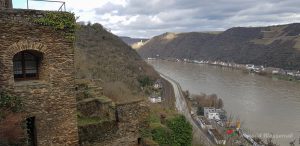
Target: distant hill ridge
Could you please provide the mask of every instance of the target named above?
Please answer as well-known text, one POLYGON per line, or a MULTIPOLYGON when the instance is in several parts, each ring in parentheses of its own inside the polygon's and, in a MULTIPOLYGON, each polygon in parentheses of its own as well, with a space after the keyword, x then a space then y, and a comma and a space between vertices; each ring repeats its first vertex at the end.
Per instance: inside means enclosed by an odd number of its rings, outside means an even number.
POLYGON ((226 61, 244 64, 250 64, 262 65, 287 69, 300 70, 300 23, 295 23, 291 24, 265 27, 237 27, 231 28, 223 32, 215 33, 204 32, 176 33, 167 33, 154 37, 141 46, 138 52, 143 58, 153 57, 156 58, 171 58, 201 60, 222 61, 226 61))
POLYGON ((121 40, 127 44, 127 45, 132 46, 134 44, 143 41, 141 42, 145 42, 150 39, 142 38, 133 38, 124 36, 120 36, 121 40))

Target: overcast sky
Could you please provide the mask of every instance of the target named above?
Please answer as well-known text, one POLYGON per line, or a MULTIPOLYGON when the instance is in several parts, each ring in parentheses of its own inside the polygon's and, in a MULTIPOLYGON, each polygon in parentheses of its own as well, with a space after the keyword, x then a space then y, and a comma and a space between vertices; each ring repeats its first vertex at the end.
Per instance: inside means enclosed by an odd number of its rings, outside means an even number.
MULTIPOLYGON (((231 27, 242 26, 261 26, 282 24, 300 22, 300 0, 62 0, 66 2, 67 10, 73 12, 80 17, 78 21, 82 21, 96 23, 100 23, 105 27, 111 29, 113 33, 123 36, 138 37, 147 37, 147 38, 167 32, 180 32, 203 31, 222 31, 231 27)), ((37 2, 29 1, 30 8, 35 9, 57 10, 60 6, 60 4, 53 3, 37 2)), ((26 0, 13 0, 14 8, 26 8, 26 0)))

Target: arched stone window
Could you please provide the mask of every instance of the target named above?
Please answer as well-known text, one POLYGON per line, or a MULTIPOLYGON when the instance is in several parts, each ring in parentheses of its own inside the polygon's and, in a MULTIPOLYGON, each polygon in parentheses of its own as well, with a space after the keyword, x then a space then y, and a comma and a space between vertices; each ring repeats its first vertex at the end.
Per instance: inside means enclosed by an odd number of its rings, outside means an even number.
POLYGON ((29 51, 25 50, 27 51, 22 51, 14 55, 13 60, 13 65, 14 79, 17 80, 36 79, 40 78, 39 77, 39 66, 41 61, 42 55, 40 52, 35 51, 31 50, 29 51))

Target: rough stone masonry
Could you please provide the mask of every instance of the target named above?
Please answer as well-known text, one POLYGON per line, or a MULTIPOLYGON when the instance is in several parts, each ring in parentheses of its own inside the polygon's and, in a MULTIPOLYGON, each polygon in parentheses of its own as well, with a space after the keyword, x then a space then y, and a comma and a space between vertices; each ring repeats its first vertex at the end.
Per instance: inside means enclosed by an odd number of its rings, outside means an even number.
POLYGON ((0 9, 7 9, 7 8, 11 9, 12 7, 12 0, 0 0, 0 9))
MULTIPOLYGON (((25 109, 26 118, 34 117, 35 121, 36 145, 43 146, 65 146, 67 145, 74 146, 78 145, 78 136, 76 110, 76 101, 74 89, 74 76, 75 78, 73 41, 66 38, 63 30, 56 30, 48 26, 44 26, 33 23, 30 19, 44 17, 47 12, 43 11, 10 9, 6 1, 1 0, 0 7, 0 91, 5 91, 21 98, 25 105, 25 109), (38 54, 40 59, 38 67, 38 79, 18 80, 14 79, 13 59, 16 54, 23 51, 30 51, 38 54), (5 6, 3 10, 3 5, 5 6)), ((65 13, 63 12, 54 12, 57 13, 65 13)))

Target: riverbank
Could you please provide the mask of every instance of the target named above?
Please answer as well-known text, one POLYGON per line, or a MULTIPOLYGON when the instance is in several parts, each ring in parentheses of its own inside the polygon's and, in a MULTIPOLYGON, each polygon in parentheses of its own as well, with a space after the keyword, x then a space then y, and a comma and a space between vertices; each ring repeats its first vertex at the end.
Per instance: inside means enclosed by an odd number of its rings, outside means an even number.
POLYGON ((294 138, 274 138, 273 141, 281 145, 286 145, 295 138, 298 138, 300 133, 296 131, 300 130, 299 124, 300 120, 299 114, 300 110, 300 84, 293 82, 273 79, 254 74, 244 73, 240 70, 238 70, 202 64, 201 65, 192 63, 174 62, 157 60, 147 61, 158 71, 177 81, 181 86, 183 90, 189 90, 191 94, 197 94, 206 93, 207 95, 216 94, 224 100, 224 109, 227 111, 228 115, 236 115, 235 118, 243 119, 241 120, 242 126, 252 130, 246 132, 252 135, 258 135, 266 133, 272 133, 275 135, 286 135, 293 134, 294 138))
MULTIPOLYGON (((174 94, 176 99, 176 108, 178 112, 184 115, 188 121, 192 124, 193 128, 193 134, 194 132, 193 138, 194 144, 192 145, 197 145, 201 143, 201 144, 206 146, 215 145, 219 145, 217 138, 213 135, 212 135, 210 131, 213 130, 219 134, 218 138, 222 137, 223 140, 221 145, 232 145, 230 146, 237 145, 254 145, 258 146, 261 145, 254 141, 258 138, 252 137, 246 133, 239 127, 234 126, 229 123, 229 126, 228 123, 228 119, 225 119, 227 120, 221 122, 222 124, 218 123, 221 121, 207 119, 207 117, 203 116, 198 116, 196 113, 198 112, 193 112, 191 107, 188 106, 188 99, 184 96, 183 91, 179 83, 167 76, 162 74, 160 74, 160 76, 171 84, 172 84, 174 90, 174 94), (207 124, 211 125, 211 128, 206 128, 207 124), (228 135, 228 131, 233 131, 233 133, 228 135), (203 120, 207 121, 205 125, 203 122, 203 120), (190 114, 193 113, 195 114, 190 114)), ((275 146, 272 142, 268 144, 271 146, 275 146)), ((262 139, 259 139, 261 143, 263 143, 262 139)), ((229 119, 231 123, 233 119, 229 119)), ((222 109, 225 113, 226 113, 226 111, 222 109)), ((227 115, 224 116, 227 117, 227 115)))
POLYGON ((200 61, 196 60, 192 60, 184 59, 185 60, 178 59, 168 58, 170 59, 153 58, 149 58, 146 60, 162 60, 174 62, 180 62, 198 64, 205 64, 215 66, 223 67, 240 70, 244 71, 246 73, 252 73, 267 77, 274 78, 276 79, 289 81, 300 82, 300 70, 286 70, 279 68, 269 67, 265 67, 261 65, 245 64, 239 64, 231 62, 213 61, 206 61, 202 60, 200 61))

